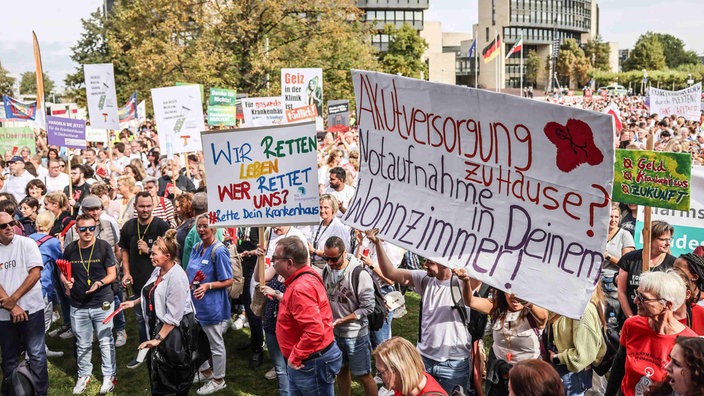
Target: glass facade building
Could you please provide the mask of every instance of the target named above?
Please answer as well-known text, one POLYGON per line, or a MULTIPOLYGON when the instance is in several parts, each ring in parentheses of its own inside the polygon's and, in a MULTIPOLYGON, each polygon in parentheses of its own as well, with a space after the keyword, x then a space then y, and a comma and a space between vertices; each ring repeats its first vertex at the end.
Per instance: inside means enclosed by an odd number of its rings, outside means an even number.
POLYGON ((424 10, 427 10, 429 6, 429 0, 357 0, 357 6, 365 12, 364 21, 372 23, 377 31, 371 38, 373 45, 381 51, 385 51, 388 47, 388 36, 383 33, 384 25, 391 24, 399 28, 405 23, 409 24, 418 31, 423 30, 424 14, 424 10))

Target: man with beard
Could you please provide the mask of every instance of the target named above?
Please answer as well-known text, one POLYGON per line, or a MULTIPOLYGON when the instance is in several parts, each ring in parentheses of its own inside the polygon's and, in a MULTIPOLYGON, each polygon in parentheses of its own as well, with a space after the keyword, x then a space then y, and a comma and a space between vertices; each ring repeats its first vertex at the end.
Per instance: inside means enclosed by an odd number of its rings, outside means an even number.
POLYGON ((69 186, 64 187, 63 192, 69 198, 69 203, 73 209, 74 215, 78 213, 81 203, 84 197, 90 194, 90 185, 86 183, 84 177, 85 171, 83 165, 79 164, 73 164, 70 171, 72 190, 69 195, 69 186))
POLYGON ((325 193, 334 196, 338 202, 339 209, 336 215, 340 218, 345 213, 352 198, 354 197, 356 190, 355 188, 346 184, 346 172, 344 168, 340 167, 334 167, 329 172, 329 186, 325 191, 325 193))

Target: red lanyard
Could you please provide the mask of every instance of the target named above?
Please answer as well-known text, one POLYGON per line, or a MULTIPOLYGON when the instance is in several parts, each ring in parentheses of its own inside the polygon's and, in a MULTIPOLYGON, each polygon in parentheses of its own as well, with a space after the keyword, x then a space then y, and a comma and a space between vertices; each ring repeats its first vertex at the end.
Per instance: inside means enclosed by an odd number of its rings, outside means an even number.
POLYGON ((153 297, 152 299, 154 289, 158 286, 162 279, 163 279, 162 276, 158 276, 154 284, 150 290, 148 294, 149 298, 149 308, 150 312, 153 312, 154 311, 153 306, 153 297))

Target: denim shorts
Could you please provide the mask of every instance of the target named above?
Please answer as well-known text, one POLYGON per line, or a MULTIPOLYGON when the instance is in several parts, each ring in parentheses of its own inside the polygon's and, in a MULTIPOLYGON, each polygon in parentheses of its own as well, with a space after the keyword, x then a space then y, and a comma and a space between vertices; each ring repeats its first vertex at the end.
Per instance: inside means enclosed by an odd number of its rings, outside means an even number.
POLYGON ((371 343, 368 335, 364 335, 356 338, 346 338, 335 336, 336 343, 342 352, 342 361, 343 366, 349 366, 351 375, 354 377, 359 377, 371 373, 371 343))

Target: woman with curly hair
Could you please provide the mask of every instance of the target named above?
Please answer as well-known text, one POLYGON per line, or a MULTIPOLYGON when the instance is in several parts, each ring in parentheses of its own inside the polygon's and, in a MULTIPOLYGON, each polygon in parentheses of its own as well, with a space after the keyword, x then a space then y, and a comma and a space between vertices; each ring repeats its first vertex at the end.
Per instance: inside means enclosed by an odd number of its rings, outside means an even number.
POLYGON ((674 268, 682 277, 687 287, 687 295, 685 303, 675 312, 676 318, 696 332, 699 336, 704 335, 704 307, 697 304, 702 298, 702 289, 704 289, 704 258, 693 253, 688 253, 679 256, 674 263, 674 268))
POLYGON ((669 355, 670 360, 665 367, 667 374, 667 378, 662 382, 654 384, 644 395, 647 396, 700 396, 704 395, 704 338, 698 337, 678 337, 675 342, 675 345, 669 355))

